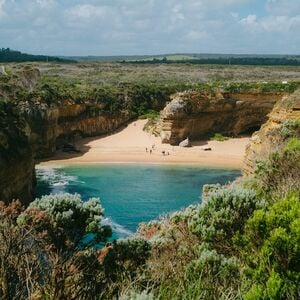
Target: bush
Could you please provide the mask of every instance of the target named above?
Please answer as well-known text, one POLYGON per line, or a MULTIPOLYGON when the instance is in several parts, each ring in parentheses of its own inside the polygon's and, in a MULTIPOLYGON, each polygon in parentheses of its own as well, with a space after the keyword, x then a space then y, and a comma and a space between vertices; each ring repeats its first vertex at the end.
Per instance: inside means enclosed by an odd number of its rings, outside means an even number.
POLYGON ((158 118, 160 114, 159 113, 159 112, 152 110, 147 110, 147 111, 140 115, 139 118, 140 119, 147 119, 154 120, 158 118))
POLYGON ((215 250, 202 249, 199 258, 191 262, 188 266, 186 272, 186 276, 188 284, 185 290, 183 298, 188 299, 212 299, 233 298, 238 292, 241 281, 241 265, 239 261, 236 257, 226 257, 215 250), (227 297, 223 296, 227 295, 227 297))
POLYGON ((300 140, 297 138, 292 138, 287 144, 284 149, 284 153, 288 155, 296 155, 300 153, 300 140))
POLYGON ((226 189, 221 189, 211 193, 208 197, 207 203, 202 207, 198 211, 191 219, 189 223, 189 227, 193 233, 199 236, 201 240, 211 243, 222 253, 226 253, 229 248, 225 245, 231 245, 231 239, 236 232, 242 229, 246 221, 257 207, 263 203, 259 201, 254 191, 234 187, 226 189))
POLYGON ((244 235, 236 239, 241 251, 248 266, 248 276, 252 286, 246 294, 245 299, 298 299, 300 294, 300 200, 299 192, 273 204, 269 209, 262 209, 255 211, 253 215, 247 222, 244 235), (254 298, 255 295, 260 297, 254 298))
POLYGON ((297 134, 297 132, 300 128, 300 120, 288 120, 284 122, 281 127, 281 134, 284 138, 288 138, 295 137, 297 134))
POLYGON ((272 153, 266 161, 262 161, 258 163, 256 168, 255 175, 258 185, 258 187, 263 196, 268 198, 272 202, 280 199, 285 197, 289 194, 294 191, 300 190, 300 141, 296 138, 292 138, 286 145, 282 152, 278 152, 272 153))
POLYGON ((83 238, 89 233, 93 233, 93 238, 89 240, 89 244, 94 244, 104 240, 111 235, 111 229, 106 226, 101 226, 101 219, 103 216, 103 211, 98 198, 92 198, 85 202, 83 202, 79 194, 57 194, 53 195, 43 196, 39 199, 37 199, 31 203, 27 209, 19 217, 17 222, 21 225, 27 225, 32 226, 39 232, 46 232, 45 237, 59 249, 67 247, 76 247, 84 244, 83 238))
POLYGON ((213 137, 212 136, 210 140, 220 141, 224 141, 229 139, 229 138, 224 136, 220 133, 215 133, 213 137))

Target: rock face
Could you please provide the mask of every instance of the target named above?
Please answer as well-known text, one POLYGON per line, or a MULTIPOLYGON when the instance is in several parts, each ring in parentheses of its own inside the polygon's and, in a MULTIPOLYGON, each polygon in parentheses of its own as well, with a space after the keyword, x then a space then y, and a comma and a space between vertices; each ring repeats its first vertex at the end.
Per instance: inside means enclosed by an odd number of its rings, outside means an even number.
POLYGON ((246 133, 251 133, 259 128, 267 119, 267 115, 272 109, 276 102, 284 96, 280 93, 218 93, 214 95, 192 91, 188 91, 173 95, 171 101, 161 113, 161 118, 157 126, 157 131, 159 131, 163 142, 176 145, 187 137, 194 139, 206 137, 214 133, 220 133, 228 135, 236 135, 246 133))
POLYGON ((256 161, 264 160, 272 153, 284 146, 286 138, 291 134, 292 130, 300 136, 300 129, 299 125, 293 126, 300 121, 300 109, 299 105, 300 97, 300 90, 289 96, 283 97, 274 107, 272 111, 269 115, 269 119, 261 128, 258 132, 254 133, 246 149, 243 172, 246 175, 252 175, 255 170, 256 161))
POLYGON ((56 152, 57 147, 78 137, 91 136, 105 134, 112 132, 131 119, 132 115, 128 113, 111 114, 103 112, 97 106, 90 103, 76 104, 69 101, 59 105, 53 105, 49 106, 44 103, 36 103, 22 102, 7 111, 1 108, 0 115, 0 201, 8 202, 14 199, 19 199, 25 206, 33 199, 35 180, 35 170, 34 172, 35 159, 49 157, 56 152))
POLYGON ((22 129, 24 126, 24 122, 8 108, 3 106, 0 112, 0 200, 8 202, 14 199, 22 199, 23 203, 27 203, 32 199, 33 193, 33 184, 35 180, 34 173, 34 161, 31 147, 27 138, 22 129))
POLYGON ((23 117, 26 121, 26 133, 32 146, 36 158, 43 158, 51 156, 55 152, 58 147, 79 137, 93 136, 105 134, 112 132, 130 120, 133 116, 129 113, 125 113, 111 114, 106 112, 102 112, 98 105, 90 103, 75 104, 67 100, 64 104, 58 105, 35 104, 23 103, 20 109, 23 117))
POLYGON ((182 147, 191 147, 191 145, 188 137, 187 139, 186 139, 179 143, 179 146, 182 147))

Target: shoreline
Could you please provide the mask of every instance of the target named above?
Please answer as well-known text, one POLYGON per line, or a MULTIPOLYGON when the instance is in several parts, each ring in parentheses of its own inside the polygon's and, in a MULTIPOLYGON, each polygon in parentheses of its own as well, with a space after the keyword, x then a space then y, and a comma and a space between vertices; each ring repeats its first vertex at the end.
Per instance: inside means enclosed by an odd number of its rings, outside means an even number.
POLYGON ((43 169, 47 167, 52 168, 59 168, 75 166, 91 166, 104 165, 102 166, 109 165, 127 165, 148 166, 146 165, 153 166, 184 166, 207 169, 220 169, 237 170, 241 170, 241 167, 235 166, 231 164, 226 165, 215 163, 214 165, 210 164, 206 164, 199 162, 150 162, 118 161, 94 162, 78 162, 58 161, 47 161, 37 162, 35 168, 38 169, 43 169))
POLYGON ((77 154, 70 153, 58 152, 50 159, 37 161, 37 166, 50 166, 57 165, 59 166, 109 164, 121 164, 160 165, 188 165, 197 167, 221 169, 220 168, 241 170, 246 147, 250 138, 248 137, 231 138, 225 141, 220 142, 216 141, 192 141, 192 147, 184 148, 167 144, 162 144, 160 138, 151 135, 143 130, 146 120, 138 120, 131 123, 122 130, 104 137, 84 138, 74 144, 81 152, 77 154), (204 151, 204 148, 211 148, 211 151, 204 151))

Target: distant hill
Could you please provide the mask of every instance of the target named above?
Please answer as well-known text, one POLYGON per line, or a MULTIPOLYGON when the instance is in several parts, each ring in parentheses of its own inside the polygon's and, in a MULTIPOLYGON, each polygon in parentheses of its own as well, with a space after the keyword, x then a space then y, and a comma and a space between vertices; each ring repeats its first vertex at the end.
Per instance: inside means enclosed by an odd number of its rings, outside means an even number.
POLYGON ((300 65, 300 55, 274 55, 238 54, 208 54, 186 53, 176 53, 172 54, 149 55, 109 56, 84 56, 64 57, 60 57, 66 59, 71 59, 83 62, 88 61, 100 61, 129 63, 146 64, 157 64, 163 63, 167 64, 176 63, 183 63, 200 64, 241 65, 289 65, 296 66, 300 65))
POLYGON ((235 55, 213 54, 172 54, 174 55, 156 56, 133 60, 122 60, 123 63, 150 64, 167 64, 178 63, 201 64, 206 64, 229 65, 254 65, 277 66, 300 66, 300 56, 296 55, 295 56, 289 55, 235 55))
POLYGON ((175 63, 180 64, 184 63, 187 64, 204 64, 227 65, 254 65, 277 66, 300 66, 300 55, 266 55, 244 54, 208 54, 186 53, 163 54, 157 55, 133 55, 125 56, 127 55, 113 56, 58 56, 58 57, 42 55, 34 55, 25 53, 7 48, 0 48, 0 62, 57 62, 61 63, 84 62, 114 62, 140 64, 171 64, 175 63))
POLYGON ((64 63, 75 62, 77 61, 63 58, 41 55, 35 55, 23 53, 19 51, 13 50, 9 48, 0 48, 0 62, 51 62, 59 62, 64 63))

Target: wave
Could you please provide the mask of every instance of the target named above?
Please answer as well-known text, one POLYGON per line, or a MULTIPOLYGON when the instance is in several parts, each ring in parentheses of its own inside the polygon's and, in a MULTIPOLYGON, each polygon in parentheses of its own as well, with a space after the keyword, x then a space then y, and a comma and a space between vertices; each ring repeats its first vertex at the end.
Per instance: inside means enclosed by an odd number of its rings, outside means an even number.
POLYGON ((113 221, 110 217, 107 217, 103 219, 101 223, 103 224, 101 225, 107 225, 111 226, 113 233, 113 234, 117 235, 118 238, 122 238, 127 237, 134 234, 135 233, 127 229, 123 226, 113 221))
POLYGON ((44 168, 40 168, 36 169, 36 175, 39 181, 41 181, 45 182, 49 185, 52 194, 63 192, 67 192, 66 191, 67 186, 71 183, 77 182, 77 183, 81 181, 79 181, 77 176, 68 175, 64 172, 62 167, 48 167, 44 168))

